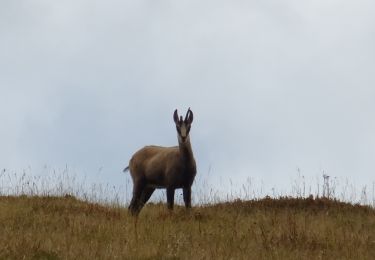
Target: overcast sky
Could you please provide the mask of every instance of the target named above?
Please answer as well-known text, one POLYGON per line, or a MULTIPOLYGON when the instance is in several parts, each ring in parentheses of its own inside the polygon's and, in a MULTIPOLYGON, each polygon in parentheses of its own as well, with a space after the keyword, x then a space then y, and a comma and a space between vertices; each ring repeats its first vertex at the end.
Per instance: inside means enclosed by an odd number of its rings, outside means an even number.
POLYGON ((248 178, 259 180, 279 190, 288 189, 298 172, 310 178, 321 176, 323 171, 331 176, 346 178, 358 185, 370 185, 375 179, 375 2, 368 0, 333 0, 197 1, 116 1, 69 0, 63 1, 34 0, 14 1, 0 1, 0 167, 19 172, 28 167, 35 175, 45 165, 58 170, 68 166, 75 174, 87 176, 88 181, 99 181, 117 185, 131 178, 121 172, 137 149, 150 144, 172 146, 178 144, 172 116, 175 107, 184 114, 189 106, 194 113, 191 139, 198 166, 198 174, 203 180, 206 175, 212 188, 222 188, 232 181, 237 189, 248 178))

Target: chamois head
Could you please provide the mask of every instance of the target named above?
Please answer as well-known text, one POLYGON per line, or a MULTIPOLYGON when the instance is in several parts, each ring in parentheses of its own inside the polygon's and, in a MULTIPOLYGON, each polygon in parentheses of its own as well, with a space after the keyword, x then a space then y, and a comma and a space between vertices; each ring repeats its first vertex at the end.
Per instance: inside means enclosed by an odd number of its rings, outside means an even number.
POLYGON ((193 120, 193 112, 192 112, 189 107, 184 120, 182 116, 179 117, 178 115, 177 108, 174 112, 173 118, 176 125, 176 129, 177 129, 179 143, 183 143, 187 140, 189 139, 189 134, 191 126, 191 124, 193 120))

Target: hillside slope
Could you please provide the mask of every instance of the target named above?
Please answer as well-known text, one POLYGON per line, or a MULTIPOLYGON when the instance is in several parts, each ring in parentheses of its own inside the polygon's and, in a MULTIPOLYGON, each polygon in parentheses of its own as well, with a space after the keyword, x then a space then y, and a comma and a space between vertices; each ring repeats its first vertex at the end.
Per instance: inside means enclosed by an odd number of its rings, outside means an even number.
POLYGON ((61 197, 21 197, 0 197, 0 259, 220 259, 375 259, 375 210, 368 207, 352 205, 324 199, 298 199, 286 198, 251 201, 238 201, 194 208, 189 212, 178 206, 173 213, 169 213, 164 204, 149 204, 143 209, 137 222, 127 214, 127 210, 120 207, 108 207, 78 200, 71 196, 61 197))

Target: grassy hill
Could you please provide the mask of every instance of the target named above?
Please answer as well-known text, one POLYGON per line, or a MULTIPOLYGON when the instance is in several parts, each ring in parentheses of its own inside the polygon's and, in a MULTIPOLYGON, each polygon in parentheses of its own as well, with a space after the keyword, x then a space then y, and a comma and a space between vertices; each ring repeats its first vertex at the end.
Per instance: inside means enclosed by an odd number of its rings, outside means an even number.
POLYGON ((343 203, 325 199, 298 199, 288 198, 272 199, 268 198, 254 201, 238 201, 194 208, 187 213, 183 207, 177 207, 171 214, 163 204, 148 204, 142 211, 137 221, 128 215, 125 208, 105 206, 81 201, 71 196, 61 197, 2 197, 0 200, 0 259, 375 259, 375 210, 368 207, 343 203))

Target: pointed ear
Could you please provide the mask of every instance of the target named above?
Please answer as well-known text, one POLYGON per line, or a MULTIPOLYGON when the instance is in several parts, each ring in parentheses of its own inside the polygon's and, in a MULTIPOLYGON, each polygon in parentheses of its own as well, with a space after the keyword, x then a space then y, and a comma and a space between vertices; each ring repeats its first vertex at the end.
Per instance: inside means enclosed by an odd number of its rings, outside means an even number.
POLYGON ((178 115, 177 108, 174 112, 173 117, 175 124, 178 124, 178 115))
POLYGON ((186 123, 191 124, 193 121, 193 114, 191 110, 189 109, 191 108, 189 108, 186 115, 185 120, 186 123))

